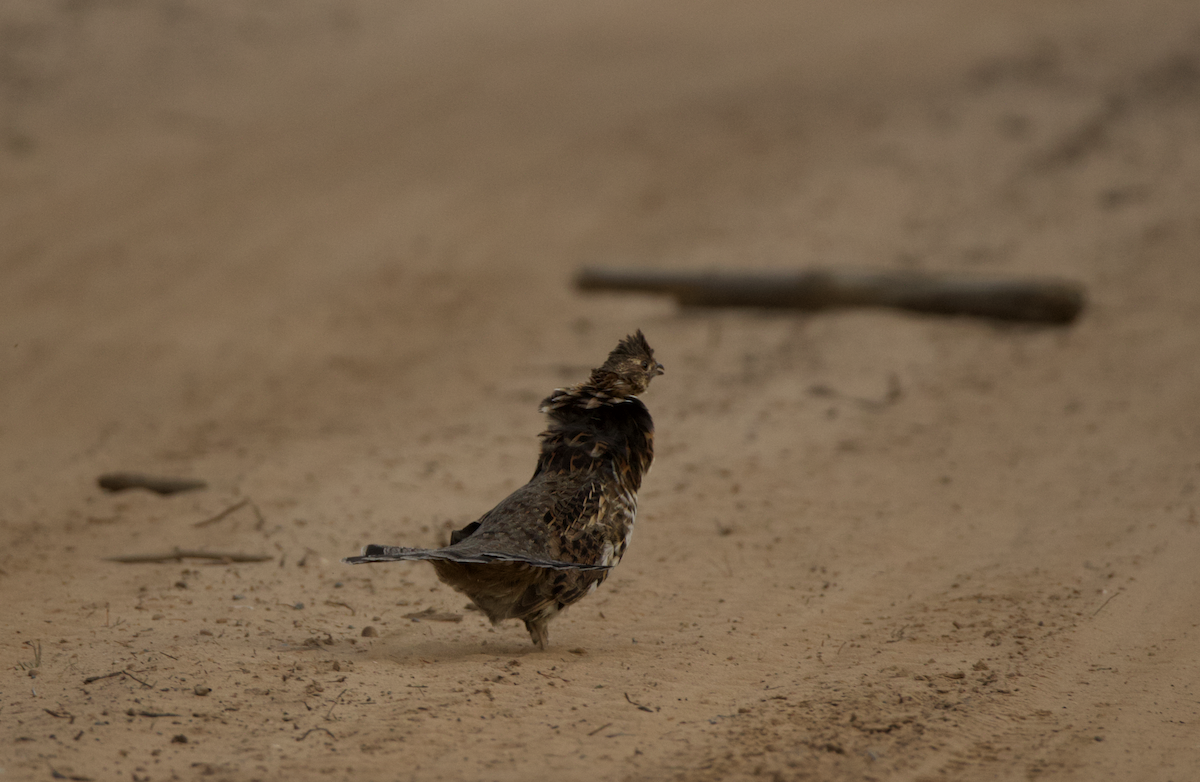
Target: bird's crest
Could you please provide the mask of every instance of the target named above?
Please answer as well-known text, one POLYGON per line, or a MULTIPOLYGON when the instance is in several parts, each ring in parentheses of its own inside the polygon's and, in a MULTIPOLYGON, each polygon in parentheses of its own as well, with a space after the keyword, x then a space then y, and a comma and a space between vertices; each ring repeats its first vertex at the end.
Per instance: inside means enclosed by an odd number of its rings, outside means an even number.
POLYGON ((648 359, 653 360, 654 351, 649 345, 641 329, 626 337, 620 341, 617 347, 612 350, 600 370, 614 371, 622 366, 631 362, 636 363, 640 360, 648 359))
POLYGON ((584 387, 590 387, 610 397, 622 398, 639 394, 646 390, 652 378, 663 373, 663 366, 654 359, 654 352, 640 329, 636 333, 621 340, 618 345, 609 355, 601 367, 593 370, 588 381, 584 387))

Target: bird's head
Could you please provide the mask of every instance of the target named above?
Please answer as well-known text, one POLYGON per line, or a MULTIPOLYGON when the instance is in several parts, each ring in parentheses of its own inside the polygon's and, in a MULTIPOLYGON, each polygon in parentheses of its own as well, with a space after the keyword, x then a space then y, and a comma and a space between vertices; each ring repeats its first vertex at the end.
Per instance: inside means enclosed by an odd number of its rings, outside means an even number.
POLYGON ((653 378, 664 373, 664 366, 654 358, 654 351, 648 344, 642 332, 638 330, 635 334, 624 338, 610 354, 602 366, 592 371, 590 383, 599 387, 615 397, 624 397, 635 396, 645 391, 653 378))

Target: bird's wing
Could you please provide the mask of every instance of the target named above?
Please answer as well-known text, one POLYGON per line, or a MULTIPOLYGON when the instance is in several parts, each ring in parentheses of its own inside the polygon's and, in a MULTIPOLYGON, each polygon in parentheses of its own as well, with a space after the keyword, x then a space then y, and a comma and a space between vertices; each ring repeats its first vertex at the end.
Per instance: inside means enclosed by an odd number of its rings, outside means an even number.
POLYGON ((343 560, 352 564, 409 560, 439 560, 470 564, 513 562, 557 570, 605 570, 610 566, 597 564, 603 549, 603 523, 611 504, 600 476, 592 474, 545 472, 515 491, 477 521, 454 533, 451 545, 440 549, 428 549, 372 545, 365 548, 362 555, 343 560))
POLYGON ((581 476, 577 474, 557 476, 562 480, 554 481, 552 491, 553 503, 545 519, 546 523, 559 530, 565 540, 573 540, 605 519, 610 505, 604 482, 596 475, 581 476))

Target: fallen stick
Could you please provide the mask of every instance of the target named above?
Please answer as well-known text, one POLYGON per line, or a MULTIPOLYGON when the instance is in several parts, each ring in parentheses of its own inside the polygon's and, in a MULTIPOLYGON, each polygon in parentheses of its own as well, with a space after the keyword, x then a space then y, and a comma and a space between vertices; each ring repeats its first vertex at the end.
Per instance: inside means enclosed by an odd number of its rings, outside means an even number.
POLYGON ((125 712, 127 716, 137 716, 150 718, 179 717, 180 715, 175 713, 157 712, 146 710, 140 710, 136 711, 131 708, 125 712))
POLYGON ((124 563, 150 563, 177 562, 186 559, 203 559, 227 562, 259 562, 272 560, 274 555, 262 555, 230 553, 209 552, 176 548, 165 554, 144 554, 128 555, 105 558, 109 561, 124 563))
POLYGON ((611 290, 671 294, 681 305, 699 307, 746 307, 811 310, 853 307, 888 307, 940 315, 967 315, 1001 320, 1064 324, 1073 321, 1084 307, 1084 293, 1078 284, 1055 280, 1028 280, 982 279, 971 276, 907 271, 814 270, 795 272, 734 273, 730 272, 683 272, 630 269, 583 268, 576 277, 577 288, 587 291, 611 290))
POLYGON ((135 488, 143 488, 162 495, 167 495, 207 487, 206 481, 173 477, 153 476, 137 473, 120 472, 104 474, 98 477, 97 482, 102 489, 111 492, 118 492, 135 488))

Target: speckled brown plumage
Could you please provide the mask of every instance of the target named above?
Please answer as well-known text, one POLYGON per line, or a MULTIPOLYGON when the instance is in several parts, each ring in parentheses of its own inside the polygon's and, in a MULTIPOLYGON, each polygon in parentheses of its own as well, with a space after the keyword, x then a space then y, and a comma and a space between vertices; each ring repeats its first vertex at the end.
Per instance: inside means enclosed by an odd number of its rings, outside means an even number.
POLYGON ((403 560, 431 560, 441 580, 470 597, 494 624, 508 618, 523 619, 534 643, 544 649, 548 639, 547 624, 556 614, 596 588, 621 559, 630 540, 637 510, 636 494, 653 458, 653 424, 647 409, 637 397, 663 369, 640 331, 620 342, 601 367, 593 370, 587 382, 554 391, 539 407, 551 420, 542 437, 541 451, 533 477, 478 520, 451 534, 451 545, 436 550, 369 545, 360 556, 344 560, 354 564, 403 560))

